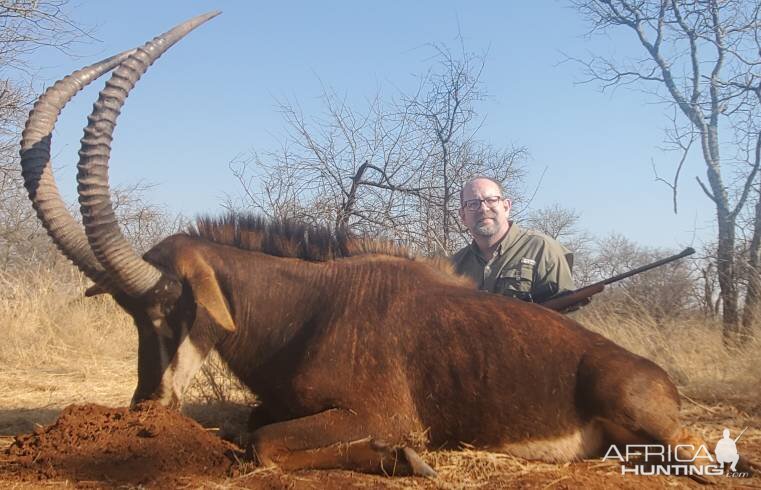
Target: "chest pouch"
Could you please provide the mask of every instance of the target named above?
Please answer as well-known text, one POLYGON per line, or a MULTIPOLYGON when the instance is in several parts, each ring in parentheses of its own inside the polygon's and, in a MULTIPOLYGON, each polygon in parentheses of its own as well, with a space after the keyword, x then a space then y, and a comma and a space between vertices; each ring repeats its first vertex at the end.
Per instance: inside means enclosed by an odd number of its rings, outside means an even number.
POLYGON ((531 290, 532 292, 535 263, 524 258, 520 263, 514 266, 504 268, 500 273, 495 284, 495 292, 503 295, 517 298, 526 301, 532 301, 531 290))

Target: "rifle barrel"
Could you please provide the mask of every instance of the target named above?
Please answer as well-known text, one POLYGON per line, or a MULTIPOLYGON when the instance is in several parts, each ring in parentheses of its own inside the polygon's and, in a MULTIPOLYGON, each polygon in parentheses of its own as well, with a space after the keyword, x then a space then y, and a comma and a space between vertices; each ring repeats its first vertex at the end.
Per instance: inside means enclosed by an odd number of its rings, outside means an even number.
POLYGON ((652 269, 695 253, 695 251, 692 247, 688 247, 680 253, 657 261, 634 269, 618 275, 609 278, 602 281, 601 282, 606 285, 646 271, 652 269))
POLYGON ((680 253, 612 277, 572 291, 567 291, 545 301, 540 304, 551 309, 560 310, 575 303, 568 299, 586 289, 586 294, 577 300, 578 301, 598 293, 607 285, 660 266, 692 254, 696 251, 692 248, 688 247, 680 253))
POLYGON ((742 435, 744 434, 748 427, 746 426, 741 432, 734 440, 734 442, 737 442, 742 435))

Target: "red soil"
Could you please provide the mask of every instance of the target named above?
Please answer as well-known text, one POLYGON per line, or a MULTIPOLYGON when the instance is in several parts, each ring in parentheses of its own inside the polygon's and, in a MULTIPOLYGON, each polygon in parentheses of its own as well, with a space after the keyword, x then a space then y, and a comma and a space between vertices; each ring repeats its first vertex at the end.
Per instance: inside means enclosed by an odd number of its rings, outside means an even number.
POLYGON ((238 448, 208 432, 196 422, 174 411, 152 403, 143 403, 133 410, 125 408, 109 408, 91 404, 71 406, 65 409, 53 425, 38 428, 31 434, 17 436, 14 442, 0 457, 0 473, 4 476, 25 481, 54 480, 92 481, 136 485, 154 484, 160 486, 162 481, 177 482, 179 475, 191 478, 195 476, 225 478, 233 465, 238 448))

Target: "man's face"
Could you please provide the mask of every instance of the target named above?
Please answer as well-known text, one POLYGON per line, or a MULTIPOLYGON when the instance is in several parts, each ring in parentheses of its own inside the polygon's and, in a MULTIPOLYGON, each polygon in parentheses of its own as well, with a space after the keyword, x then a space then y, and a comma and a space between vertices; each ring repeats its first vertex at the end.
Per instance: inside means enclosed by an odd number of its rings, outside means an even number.
MULTIPOLYGON (((460 206, 460 217, 473 236, 489 237, 503 235, 509 227, 508 220, 511 204, 509 200, 503 198, 491 206, 485 202, 481 202, 476 210, 460 206)), ((463 196, 462 203, 477 199, 483 200, 492 197, 502 197, 499 188, 494 182, 484 179, 477 179, 465 185, 463 189, 463 196)))

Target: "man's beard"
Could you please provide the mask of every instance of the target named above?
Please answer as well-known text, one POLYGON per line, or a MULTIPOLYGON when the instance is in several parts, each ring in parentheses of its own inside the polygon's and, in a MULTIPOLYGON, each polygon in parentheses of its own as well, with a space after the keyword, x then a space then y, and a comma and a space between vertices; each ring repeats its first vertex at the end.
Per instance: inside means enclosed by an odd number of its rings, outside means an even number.
POLYGON ((484 237, 490 237, 497 233, 498 229, 498 224, 495 217, 487 216, 483 218, 489 218, 492 220, 487 222, 483 221, 477 222, 474 228, 474 234, 484 237))

